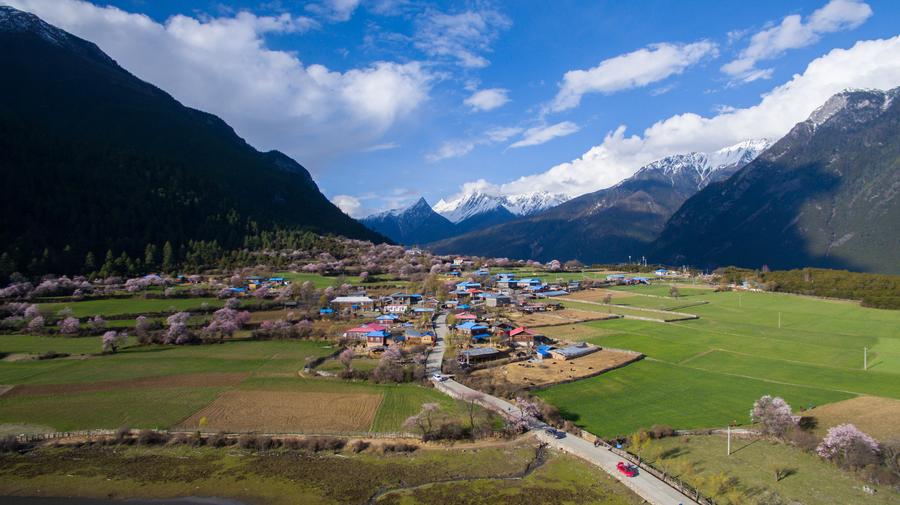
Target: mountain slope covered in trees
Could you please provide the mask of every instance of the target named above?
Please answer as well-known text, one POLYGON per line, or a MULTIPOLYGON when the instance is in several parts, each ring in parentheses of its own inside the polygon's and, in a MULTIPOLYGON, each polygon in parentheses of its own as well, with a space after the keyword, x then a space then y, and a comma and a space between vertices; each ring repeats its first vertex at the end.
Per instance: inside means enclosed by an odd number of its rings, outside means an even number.
POLYGON ((653 259, 676 264, 687 263, 705 267, 732 265, 754 268, 767 265, 773 269, 808 267, 843 268, 859 271, 900 273, 900 113, 900 87, 889 91, 869 90, 847 91, 834 96, 759 157, 726 181, 709 186, 690 199, 672 216, 654 247, 653 259))
POLYGON ((0 274, 86 271, 99 265, 106 254, 126 255, 136 263, 147 257, 158 264, 167 241, 176 257, 184 257, 197 249, 243 248, 246 238, 273 229, 308 230, 376 241, 385 240, 338 210, 320 192, 306 169, 279 151, 260 152, 249 145, 218 117, 183 106, 167 93, 133 76, 91 43, 49 25, 33 15, 8 7, 0 7, 0 68, 4 69, 0 87, 0 184, 8 190, 1 203, 4 222, 0 230, 0 274))

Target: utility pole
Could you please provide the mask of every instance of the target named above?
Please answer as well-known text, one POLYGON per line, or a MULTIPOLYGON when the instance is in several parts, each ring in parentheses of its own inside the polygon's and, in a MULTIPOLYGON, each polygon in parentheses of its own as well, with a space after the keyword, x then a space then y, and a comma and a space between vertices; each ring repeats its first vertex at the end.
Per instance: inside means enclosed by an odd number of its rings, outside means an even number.
POLYGON ((781 317, 781 313, 779 310, 778 315, 778 328, 780 329, 782 326, 781 317))
POLYGON ((739 308, 742 308, 742 293, 739 293, 739 308))
POLYGON ((729 422, 727 429, 727 456, 730 456, 731 452, 731 425, 729 422))
POLYGON ((867 347, 864 347, 864 371, 867 370, 867 347))

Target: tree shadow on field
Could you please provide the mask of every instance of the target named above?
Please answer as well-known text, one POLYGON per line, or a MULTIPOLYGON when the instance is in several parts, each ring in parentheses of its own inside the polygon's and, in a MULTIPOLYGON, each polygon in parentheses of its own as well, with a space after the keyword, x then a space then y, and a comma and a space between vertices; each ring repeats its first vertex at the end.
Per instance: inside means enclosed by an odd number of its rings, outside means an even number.
MULTIPOLYGON (((740 446, 733 450, 731 452, 732 455, 742 450, 755 444, 761 440, 761 439, 757 438, 752 440, 745 444, 740 446)), ((738 439, 736 440, 740 440, 742 439, 738 439)))
POLYGON ((569 410, 563 407, 559 407, 558 410, 560 415, 565 419, 575 423, 580 420, 580 415, 569 410))
POLYGON ((684 447, 678 446, 666 450, 659 454, 660 459, 670 459, 679 457, 688 454, 692 451, 684 447))

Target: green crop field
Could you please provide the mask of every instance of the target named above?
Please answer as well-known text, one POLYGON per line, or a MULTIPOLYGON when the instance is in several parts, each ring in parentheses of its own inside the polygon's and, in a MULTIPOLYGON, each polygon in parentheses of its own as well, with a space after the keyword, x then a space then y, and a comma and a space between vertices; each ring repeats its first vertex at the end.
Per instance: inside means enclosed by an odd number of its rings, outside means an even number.
POLYGON ((382 431, 400 431, 404 420, 419 411, 424 402, 437 402, 451 415, 461 415, 462 406, 434 390, 411 384, 383 385, 327 379, 302 379, 295 376, 310 359, 333 354, 337 349, 327 342, 309 341, 230 341, 220 344, 184 346, 138 346, 130 342, 116 354, 100 355, 100 337, 55 337, 24 335, 0 335, 0 354, 42 354, 50 350, 82 356, 78 359, 0 361, 0 385, 19 385, 38 389, 35 393, 0 396, 0 424, 47 426, 60 430, 111 428, 121 426, 165 428, 176 424, 210 403, 222 392, 234 388, 263 391, 274 390, 338 393, 368 393, 382 395, 382 401, 371 428, 382 431), (233 383, 206 383, 203 379, 223 374, 236 374, 233 383))
POLYGON ((617 304, 648 308, 702 301, 706 304, 680 308, 680 312, 698 314, 702 319, 665 323, 621 319, 581 324, 584 340, 603 346, 631 349, 648 355, 644 361, 597 377, 551 388, 539 393, 589 430, 606 435, 625 433, 655 424, 668 424, 678 428, 721 426, 734 420, 747 424, 750 405, 762 394, 782 395, 797 409, 832 402, 862 394, 900 398, 900 312, 859 307, 857 303, 771 293, 704 292, 675 300, 659 294, 660 286, 625 287, 636 296, 616 298, 617 304), (863 348, 868 348, 868 370, 863 371, 863 348))
POLYGON ((134 297, 132 298, 115 298, 80 301, 44 303, 39 304, 41 311, 49 315, 54 315, 59 311, 67 307, 72 310, 74 316, 80 318, 98 315, 106 317, 127 314, 136 314, 164 312, 190 310, 198 310, 204 303, 213 309, 223 306, 224 301, 214 298, 148 298, 134 297))

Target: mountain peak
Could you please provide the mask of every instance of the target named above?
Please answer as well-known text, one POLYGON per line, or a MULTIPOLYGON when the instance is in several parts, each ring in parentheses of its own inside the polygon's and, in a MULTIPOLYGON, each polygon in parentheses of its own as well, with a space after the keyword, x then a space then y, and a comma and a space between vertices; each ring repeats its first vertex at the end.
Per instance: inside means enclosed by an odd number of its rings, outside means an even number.
POLYGON ((434 210, 454 223, 459 223, 469 218, 503 208, 507 211, 517 216, 529 216, 555 206, 564 202, 569 199, 565 195, 551 193, 544 191, 535 191, 512 195, 500 195, 477 191, 464 194, 456 198, 448 200, 442 199, 434 206, 434 210))
POLYGON ((27 33, 38 35, 49 42, 59 45, 64 45, 69 41, 70 35, 64 31, 47 23, 34 14, 16 9, 9 6, 0 6, 0 32, 27 33))

